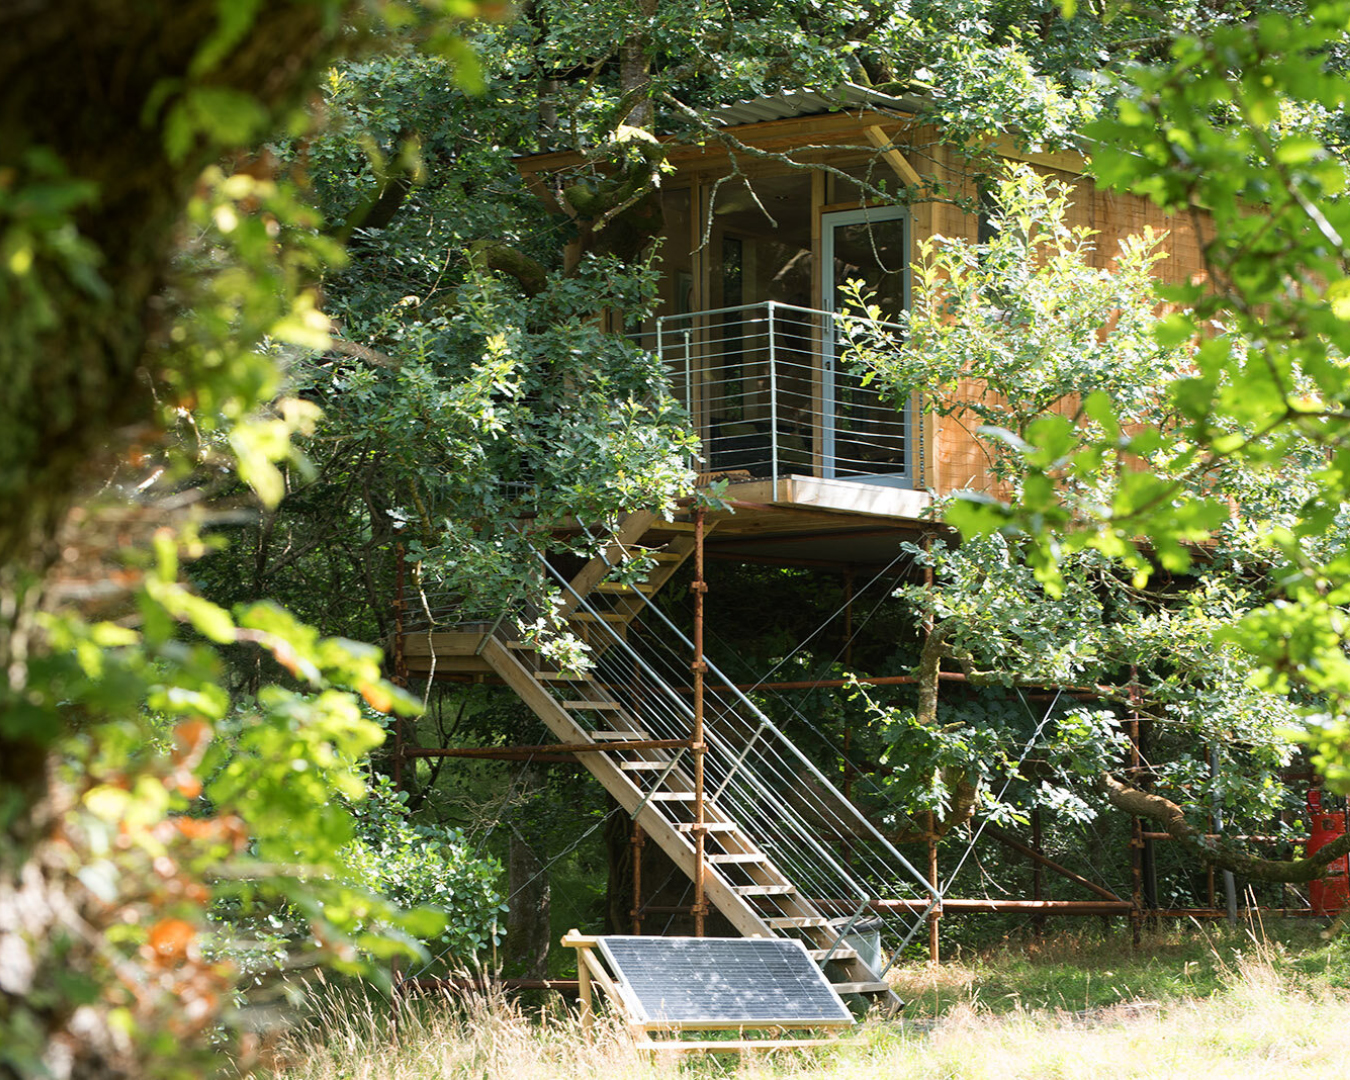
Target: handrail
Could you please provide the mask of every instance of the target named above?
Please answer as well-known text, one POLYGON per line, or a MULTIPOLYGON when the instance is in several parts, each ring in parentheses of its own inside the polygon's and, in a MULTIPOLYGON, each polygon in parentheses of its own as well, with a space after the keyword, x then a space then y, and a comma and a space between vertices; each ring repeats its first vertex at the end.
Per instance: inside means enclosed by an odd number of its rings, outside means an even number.
MULTIPOLYGON (((761 308, 797 312, 810 315, 823 315, 839 321, 862 320, 862 316, 855 316, 845 312, 828 311, 822 308, 814 308, 773 300, 768 300, 733 306, 659 316, 656 320, 658 327, 664 323, 687 319, 692 319, 748 311, 761 308)), ((890 329, 903 330, 900 324, 888 321, 875 321, 867 319, 868 324, 890 329)))

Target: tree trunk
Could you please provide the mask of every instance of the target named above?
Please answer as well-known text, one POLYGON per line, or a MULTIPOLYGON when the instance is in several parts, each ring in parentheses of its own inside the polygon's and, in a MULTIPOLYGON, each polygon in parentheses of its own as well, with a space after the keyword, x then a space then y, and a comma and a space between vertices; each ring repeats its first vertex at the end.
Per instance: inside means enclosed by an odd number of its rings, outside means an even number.
MULTIPOLYGON (((545 866, 547 854, 538 836, 525 836, 513 827, 509 845, 507 894, 510 898, 504 949, 505 970, 510 975, 534 979, 544 978, 547 973, 551 938, 551 886, 545 866)), ((529 800, 539 785, 539 771, 526 763, 517 775, 516 781, 524 799, 529 800)))
MULTIPOLYGON (((189 132, 172 153, 166 143, 167 124, 190 86, 243 95, 268 116, 291 106, 329 55, 345 3, 262 4, 242 37, 205 76, 192 69, 202 47, 222 25, 220 0, 56 0, 44 3, 20 0, 0 5, 0 171, 7 191, 54 192, 85 184, 88 197, 75 199, 69 211, 81 241, 88 244, 99 284, 72 272, 70 258, 47 248, 47 237, 39 235, 23 277, 0 287, 0 378, 6 390, 0 397, 0 461, 0 562, 23 556, 50 540, 92 457, 104 457, 107 447, 145 436, 158 417, 150 380, 185 359, 170 349, 163 305, 158 303, 177 246, 184 205, 203 167, 229 151, 212 133, 189 132), (52 314, 41 319, 34 295, 43 297, 52 314)), ((0 201, 0 235, 8 230, 9 207, 0 201)), ((20 202, 15 227, 29 228, 20 202)), ((240 131, 241 139, 261 138, 263 131, 240 131)))
MULTIPOLYGON (((169 117, 187 117, 184 94, 209 87, 215 101, 231 101, 264 122, 296 104, 332 51, 350 5, 343 0, 253 5, 209 0, 3 0, 0 11, 0 237, 5 237, 5 271, 0 276, 0 750, 0 988, 0 1078, 32 1074, 110 1078, 144 1074, 150 1039, 131 1039, 123 1027, 137 984, 110 973, 118 952, 101 938, 117 911, 74 874, 87 851, 75 849, 52 802, 79 796, 62 790, 47 751, 78 709, 42 700, 54 687, 29 683, 29 666, 46 648, 37 619, 42 581, 54 561, 89 542, 77 529, 57 539, 74 499, 108 479, 109 468, 133 441, 155 442, 173 392, 189 397, 203 379, 200 358, 171 344, 172 311, 163 294, 181 238, 184 207, 203 168, 233 150, 220 131, 183 131, 171 151, 167 137, 169 117), (247 18, 208 71, 199 70, 203 46, 240 13, 247 18), (81 1006, 86 994, 116 985, 125 997, 96 994, 81 1006), (41 726, 24 713, 48 713, 41 726)), ((241 143, 263 138, 268 132, 235 123, 233 138, 241 143)), ((154 1034, 184 1050, 165 1026, 154 1034)))
POLYGON ((649 24, 656 14, 657 0, 639 0, 636 13, 641 25, 626 38, 621 48, 620 69, 620 90, 622 95, 634 95, 635 99, 625 122, 630 126, 650 130, 654 121, 654 108, 650 96, 644 92, 650 80, 650 60, 647 54, 649 24))

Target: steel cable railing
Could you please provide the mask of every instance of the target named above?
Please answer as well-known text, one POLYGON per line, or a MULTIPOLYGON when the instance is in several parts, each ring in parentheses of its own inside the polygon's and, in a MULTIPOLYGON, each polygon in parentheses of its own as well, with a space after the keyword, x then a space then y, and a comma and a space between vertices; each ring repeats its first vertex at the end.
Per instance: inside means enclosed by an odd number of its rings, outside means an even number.
MULTIPOLYGON (((702 446, 701 469, 714 472, 742 472, 761 479, 797 474, 840 478, 885 476, 888 483, 911 484, 920 476, 917 418, 911 404, 900 404, 882 393, 876 384, 853 371, 846 360, 850 339, 847 316, 772 301, 658 318, 650 343, 664 362, 675 398, 687 409, 702 446)), ((899 332, 896 324, 876 324, 882 331, 899 332)))
MULTIPOLYGON (((937 890, 838 792, 813 762, 743 695, 710 689, 705 698, 705 782, 719 810, 737 822, 798 887, 799 895, 843 912, 845 930, 878 901, 904 892, 936 902, 937 890), (841 852, 830 851, 829 844, 839 844, 841 852)), ((692 645, 644 595, 642 613, 655 615, 664 635, 620 633, 604 615, 620 615, 613 598, 595 593, 576 599, 578 613, 587 615, 593 678, 616 700, 628 700, 642 730, 658 738, 687 738, 693 714, 687 698, 675 688, 687 680, 692 645), (631 671, 641 671, 645 697, 627 689, 631 671)), ((878 913, 894 942, 907 942, 922 924, 924 913, 882 908, 878 913)), ((800 908, 765 896, 760 903, 785 915, 800 908)), ((569 589, 568 581, 550 567, 561 588, 569 589)), ((730 682, 711 664, 710 675, 723 682, 730 682)))

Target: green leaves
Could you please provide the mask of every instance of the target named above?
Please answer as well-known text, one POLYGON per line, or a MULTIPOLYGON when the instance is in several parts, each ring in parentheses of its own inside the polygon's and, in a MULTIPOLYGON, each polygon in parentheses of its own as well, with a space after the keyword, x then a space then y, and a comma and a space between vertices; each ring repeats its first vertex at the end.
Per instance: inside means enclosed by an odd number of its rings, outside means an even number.
POLYGON ((176 164, 198 154, 202 145, 240 146, 253 142, 263 134, 271 119, 270 114, 251 93, 228 88, 208 86, 191 86, 170 106, 164 121, 164 143, 169 160, 176 164))

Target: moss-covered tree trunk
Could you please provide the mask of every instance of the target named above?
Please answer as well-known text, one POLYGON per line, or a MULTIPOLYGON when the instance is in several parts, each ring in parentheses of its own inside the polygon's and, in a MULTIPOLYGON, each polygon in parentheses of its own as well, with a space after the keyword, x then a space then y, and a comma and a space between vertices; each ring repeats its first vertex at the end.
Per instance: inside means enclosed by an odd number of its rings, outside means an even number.
MULTIPOLYGON (((34 675, 44 647, 36 619, 49 566, 79 556, 88 539, 67 517, 75 500, 107 479, 109 466, 133 443, 158 439, 156 389, 176 359, 164 294, 181 234, 184 206, 204 166, 265 133, 260 129, 314 86, 316 70, 334 52, 346 5, 338 0, 253 4, 236 0, 8 0, 0 5, 0 332, 0 958, 0 1076, 146 1076, 147 1060, 85 983, 103 961, 100 934, 107 907, 75 874, 80 867, 59 835, 64 791, 50 782, 46 750, 62 732, 32 722, 32 716, 72 715, 72 708, 55 708, 62 690, 34 675), (165 126, 189 94, 204 90, 220 109, 200 111, 171 149, 165 126), (213 40, 220 45, 214 56, 202 51, 213 40)), ((166 1073, 176 1067, 164 1058, 155 1067, 166 1073)))
MULTIPOLYGON (((261 5, 242 21, 242 35, 209 70, 197 75, 193 66, 223 21, 254 6, 217 0, 17 0, 0 6, 0 242, 5 259, 0 305, 0 562, 24 559, 50 541, 91 460, 147 434, 156 417, 150 386, 161 365, 171 361, 161 295, 180 236, 182 208, 204 165, 229 151, 230 119, 201 116, 202 128, 169 151, 165 124, 189 90, 209 87, 224 110, 228 101, 275 116, 311 87, 317 66, 331 54, 341 11, 333 0, 261 5)), ((265 134, 250 126, 239 131, 245 139, 265 134)))

